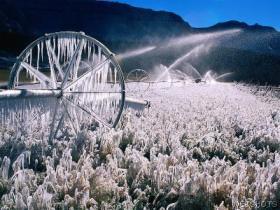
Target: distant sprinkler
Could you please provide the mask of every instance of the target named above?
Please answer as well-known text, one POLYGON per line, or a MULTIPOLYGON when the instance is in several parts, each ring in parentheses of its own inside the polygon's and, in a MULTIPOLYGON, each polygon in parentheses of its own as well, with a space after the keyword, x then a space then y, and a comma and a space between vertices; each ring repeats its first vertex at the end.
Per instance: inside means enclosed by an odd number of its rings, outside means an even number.
POLYGON ((215 84, 219 82, 220 82, 226 78, 227 78, 233 75, 235 73, 231 72, 226 73, 219 75, 218 75, 211 70, 210 70, 206 72, 204 76, 200 79, 195 79, 194 81, 195 83, 199 83, 203 82, 201 83, 211 84, 215 84))
POLYGON ((212 84, 216 83, 215 76, 210 69, 208 72, 207 71, 203 78, 204 81, 208 84, 212 84))
POLYGON ((184 55, 180 57, 172 63, 169 67, 163 68, 163 72, 160 74, 156 80, 158 82, 160 81, 169 74, 171 70, 175 68, 179 65, 184 61, 185 61, 191 57, 194 56, 198 56, 203 53, 207 53, 211 47, 211 45, 208 45, 202 44, 195 47, 187 53, 184 55))

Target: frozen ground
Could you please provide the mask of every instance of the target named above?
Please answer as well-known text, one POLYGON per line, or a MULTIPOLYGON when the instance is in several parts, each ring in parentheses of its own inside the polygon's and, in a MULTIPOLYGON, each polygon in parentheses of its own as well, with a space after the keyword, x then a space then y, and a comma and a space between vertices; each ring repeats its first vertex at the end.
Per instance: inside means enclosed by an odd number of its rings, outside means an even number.
POLYGON ((279 209, 280 195, 280 108, 278 99, 272 91, 256 91, 256 87, 249 87, 233 84, 194 84, 158 85, 154 84, 142 97, 151 101, 152 107, 141 114, 130 110, 126 111, 116 130, 99 129, 81 132, 77 138, 66 136, 50 145, 46 145, 45 137, 29 137, 26 133, 17 134, 2 128, 0 151, 2 165, 0 171, 1 208, 34 209, 81 209, 85 208, 100 209, 212 209, 247 209, 264 208, 279 209))

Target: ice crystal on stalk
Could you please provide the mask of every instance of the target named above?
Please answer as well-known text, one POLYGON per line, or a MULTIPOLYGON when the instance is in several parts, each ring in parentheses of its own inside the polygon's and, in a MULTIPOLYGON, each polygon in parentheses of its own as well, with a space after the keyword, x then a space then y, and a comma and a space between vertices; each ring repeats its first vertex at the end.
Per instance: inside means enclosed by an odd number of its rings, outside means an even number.
MULTIPOLYGON (((167 88, 155 83, 145 95, 152 103, 152 107, 139 115, 136 111, 126 110, 117 128, 110 130, 102 127, 82 130, 76 137, 71 135, 67 136, 62 132, 59 139, 55 139, 51 145, 47 144, 47 135, 41 132, 41 124, 31 134, 24 129, 15 130, 7 126, 1 127, 1 138, 0 145, 1 157, 0 180, 1 205, 3 209, 134 209, 215 209, 219 210, 238 209, 244 203, 254 204, 279 205, 280 195, 280 149, 279 145, 280 133, 279 127, 280 119, 279 100, 272 91, 258 91, 256 87, 237 84, 218 84, 198 84, 167 88)), ((67 52, 58 52, 67 59, 67 52)), ((103 106, 105 111, 108 104, 104 101, 103 106)), ((101 81, 103 77, 101 71, 98 76, 101 81)), ((96 99, 103 101, 99 95, 96 99)), ((46 111, 38 109, 35 111, 46 111)))

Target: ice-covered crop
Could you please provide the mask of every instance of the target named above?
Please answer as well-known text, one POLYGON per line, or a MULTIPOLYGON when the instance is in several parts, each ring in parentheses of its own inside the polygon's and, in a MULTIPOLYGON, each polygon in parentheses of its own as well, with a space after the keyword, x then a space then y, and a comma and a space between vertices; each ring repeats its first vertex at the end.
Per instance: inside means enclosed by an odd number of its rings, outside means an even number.
POLYGON ((103 128, 80 131, 77 137, 61 134, 59 139, 55 139, 50 146, 47 142, 47 135, 26 132, 5 127, 1 127, 0 146, 1 165, 0 170, 1 209, 139 209, 253 209, 280 206, 280 111, 279 100, 272 90, 260 91, 255 87, 236 84, 211 84, 189 84, 180 86, 164 87, 154 83, 143 97, 151 100, 152 107, 140 114, 132 110, 126 110, 116 130, 110 130, 103 128))

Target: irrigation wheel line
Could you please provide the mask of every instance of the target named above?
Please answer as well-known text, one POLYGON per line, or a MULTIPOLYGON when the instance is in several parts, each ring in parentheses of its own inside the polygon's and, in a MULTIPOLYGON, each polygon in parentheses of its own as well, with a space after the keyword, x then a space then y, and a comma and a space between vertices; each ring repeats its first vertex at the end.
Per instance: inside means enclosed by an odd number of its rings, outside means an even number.
POLYGON ((133 69, 127 74, 126 79, 127 89, 129 92, 136 93, 142 92, 143 93, 147 92, 150 88, 151 79, 149 73, 146 71, 142 69, 133 69), (141 83, 146 85, 146 87, 142 88, 139 87, 140 82, 141 83), (136 88, 137 87, 139 88, 136 88))
POLYGON ((109 128, 114 128, 120 119, 124 107, 125 99, 125 87, 123 73, 113 53, 101 43, 95 39, 86 35, 82 32, 73 32, 67 31, 48 34, 31 43, 17 58, 10 75, 8 86, 9 91, 18 91, 6 96, 4 91, 1 97, 9 99, 12 95, 17 98, 34 97, 53 97, 57 100, 53 113, 52 121, 50 127, 50 139, 54 138, 65 117, 69 118, 72 128, 77 131, 78 121, 90 117, 109 128), (60 115, 57 113, 62 109, 60 115))

